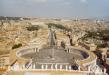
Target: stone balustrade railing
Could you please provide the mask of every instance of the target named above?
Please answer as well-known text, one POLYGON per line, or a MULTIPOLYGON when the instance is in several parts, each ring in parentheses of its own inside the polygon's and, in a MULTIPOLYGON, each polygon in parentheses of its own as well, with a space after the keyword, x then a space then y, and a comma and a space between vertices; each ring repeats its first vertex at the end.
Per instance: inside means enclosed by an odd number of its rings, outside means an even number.
POLYGON ((9 70, 12 71, 17 71, 21 72, 24 71, 22 72, 26 71, 30 71, 35 72, 33 71, 38 72, 36 71, 44 72, 48 72, 55 71, 53 72, 57 71, 68 72, 72 73, 70 72, 74 73, 72 72, 76 73, 74 72, 78 73, 83 74, 85 73, 87 75, 91 74, 98 75, 107 75, 106 71, 102 72, 104 71, 94 72, 89 70, 85 71, 79 70, 81 69, 76 70, 72 70, 70 65, 66 65, 66 68, 64 69, 62 69, 62 65, 60 65, 60 68, 56 68, 58 66, 56 65, 55 65, 55 69, 53 69, 52 65, 50 69, 47 68, 47 64, 43 64, 40 69, 36 69, 34 65, 33 65, 29 68, 25 68, 25 65, 15 65, 11 67, 9 67, 9 70))

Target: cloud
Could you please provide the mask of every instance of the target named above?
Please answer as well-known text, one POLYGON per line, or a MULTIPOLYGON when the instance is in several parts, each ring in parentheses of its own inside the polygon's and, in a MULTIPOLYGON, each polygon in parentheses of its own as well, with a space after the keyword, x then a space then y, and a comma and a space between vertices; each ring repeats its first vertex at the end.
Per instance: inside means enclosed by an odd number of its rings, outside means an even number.
POLYGON ((25 0, 25 2, 36 3, 44 3, 48 1, 49 0, 25 0))
POLYGON ((41 3, 39 2, 43 3, 49 1, 47 0, 33 0, 33 1, 37 2, 41 3))
POLYGON ((71 2, 64 2, 64 5, 71 5, 71 2))
POLYGON ((79 0, 83 3, 87 3, 87 0, 79 0))

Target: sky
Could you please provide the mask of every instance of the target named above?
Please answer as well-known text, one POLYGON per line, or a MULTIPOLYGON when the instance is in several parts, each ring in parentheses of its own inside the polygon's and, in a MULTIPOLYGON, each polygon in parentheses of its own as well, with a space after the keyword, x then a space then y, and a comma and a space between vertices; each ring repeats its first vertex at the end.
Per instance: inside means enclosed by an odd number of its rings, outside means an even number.
POLYGON ((15 16, 30 17, 34 17, 51 18, 79 18, 77 17, 82 18, 96 18, 109 17, 109 0, 0 0, 0 16, 15 16))

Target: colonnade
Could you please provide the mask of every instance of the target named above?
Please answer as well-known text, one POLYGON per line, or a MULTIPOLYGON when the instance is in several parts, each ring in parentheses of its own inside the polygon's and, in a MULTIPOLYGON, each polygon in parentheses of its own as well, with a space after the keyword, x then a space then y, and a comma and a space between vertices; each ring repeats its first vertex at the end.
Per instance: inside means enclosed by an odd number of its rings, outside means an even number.
MULTIPOLYGON (((23 65, 16 64, 12 66, 11 69, 14 70, 23 70, 24 69, 29 70, 27 69, 32 70, 38 70, 36 69, 43 70, 73 70, 71 65, 67 64, 31 64, 29 68, 28 68, 24 65, 23 65)), ((78 70, 80 70, 80 67, 78 67, 78 70)))
POLYGON ((29 53, 39 52, 39 49, 37 48, 31 48, 29 49, 25 49, 21 51, 19 51, 16 53, 18 57, 22 56, 29 53))
POLYGON ((60 69, 61 70, 62 69, 69 70, 73 69, 71 67, 71 65, 65 64, 34 64, 30 65, 33 66, 29 68, 33 69, 37 69, 48 70, 48 69, 52 70, 56 69, 54 70, 60 69), (35 67, 38 65, 40 67, 35 67))

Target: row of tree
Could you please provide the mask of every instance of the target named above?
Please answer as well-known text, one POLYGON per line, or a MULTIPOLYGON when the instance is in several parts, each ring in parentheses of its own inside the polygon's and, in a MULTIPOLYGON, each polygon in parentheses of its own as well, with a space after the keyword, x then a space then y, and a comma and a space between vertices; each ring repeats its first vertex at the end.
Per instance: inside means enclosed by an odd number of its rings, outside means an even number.
POLYGON ((67 31, 72 31, 72 29, 66 27, 60 24, 48 23, 47 26, 48 24, 48 28, 54 28, 52 27, 59 29, 67 31))
MULTIPOLYGON (((86 41, 84 40, 93 39, 100 41, 102 41, 102 43, 97 43, 95 44, 99 47, 108 47, 109 46, 107 42, 109 42, 109 30, 101 30, 97 31, 86 31, 86 33, 82 38, 81 36, 81 40, 86 41)), ((96 42, 96 41, 95 40, 95 42, 96 42)))
MULTIPOLYGON (((22 17, 8 17, 0 16, 0 20, 21 20, 22 17)), ((30 18, 22 18, 25 20, 30 20, 30 18)))

